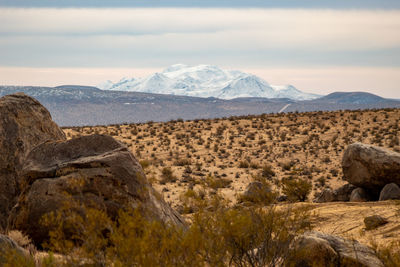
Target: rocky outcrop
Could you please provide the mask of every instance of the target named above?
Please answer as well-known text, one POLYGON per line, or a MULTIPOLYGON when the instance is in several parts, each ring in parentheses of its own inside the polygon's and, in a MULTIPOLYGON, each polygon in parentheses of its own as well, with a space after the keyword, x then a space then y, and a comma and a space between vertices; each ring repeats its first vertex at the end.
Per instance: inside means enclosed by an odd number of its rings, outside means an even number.
POLYGON ((350 145, 345 151, 342 161, 343 172, 345 180, 354 185, 366 189, 377 196, 380 191, 386 184, 393 183, 400 184, 400 154, 380 147, 358 143, 350 145))
POLYGON ((346 184, 341 187, 335 190, 330 189, 326 189, 320 193, 318 197, 313 201, 317 203, 333 202, 338 201, 345 202, 350 200, 350 197, 351 193, 356 187, 350 184, 346 184))
POLYGON ((383 189, 381 190, 379 198, 379 201, 390 200, 396 199, 400 199, 400 189, 398 185, 394 183, 390 183, 390 184, 385 185, 383 189))
POLYGON ((111 218, 115 218, 119 210, 129 210, 140 207, 154 218, 180 225, 185 225, 180 216, 171 209, 149 184, 146 178, 141 166, 135 158, 128 150, 126 146, 109 136, 101 135, 92 135, 61 142, 50 142, 39 145, 29 153, 23 167, 21 178, 24 186, 22 194, 9 219, 9 229, 17 229, 28 234, 37 245, 41 244, 48 236, 48 229, 39 224, 41 217, 50 212, 55 211, 64 205, 69 196, 87 205, 103 208, 111 218))
POLYGON ((0 97, 0 228, 5 228, 8 214, 14 204, 19 191, 17 178, 24 159, 31 149, 40 144, 47 141, 65 140, 65 136, 63 132, 52 120, 50 113, 36 100, 22 93, 0 97))
POLYGON ((294 247, 294 256, 292 256, 293 266, 305 267, 310 266, 335 266, 350 267, 354 266, 369 267, 384 267, 383 263, 377 257, 372 249, 362 245, 356 241, 347 240, 340 237, 330 235, 314 231, 307 232, 296 240, 294 247))

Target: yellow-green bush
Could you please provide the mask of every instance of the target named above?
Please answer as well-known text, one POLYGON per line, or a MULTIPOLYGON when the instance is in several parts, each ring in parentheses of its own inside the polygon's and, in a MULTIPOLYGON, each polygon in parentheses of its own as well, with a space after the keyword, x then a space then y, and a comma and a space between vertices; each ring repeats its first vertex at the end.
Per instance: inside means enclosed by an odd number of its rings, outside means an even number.
POLYGON ((191 218, 191 225, 187 228, 175 226, 155 219, 149 219, 146 213, 139 208, 132 211, 121 211, 116 221, 107 216, 106 212, 100 209, 89 208, 76 201, 70 201, 59 211, 46 215, 42 222, 51 228, 49 241, 44 246, 51 251, 66 255, 58 265, 73 266, 83 263, 94 266, 243 266, 275 266, 281 264, 289 253, 291 242, 296 235, 307 229, 304 223, 308 218, 308 213, 305 209, 277 208, 273 206, 263 207, 240 207, 230 208, 217 196, 212 198, 199 200, 198 211, 191 218))
POLYGON ((287 196, 289 201, 295 202, 299 201, 302 202, 306 201, 312 189, 312 185, 311 182, 305 180, 297 177, 289 177, 291 178, 286 178, 282 179, 282 192, 287 196))

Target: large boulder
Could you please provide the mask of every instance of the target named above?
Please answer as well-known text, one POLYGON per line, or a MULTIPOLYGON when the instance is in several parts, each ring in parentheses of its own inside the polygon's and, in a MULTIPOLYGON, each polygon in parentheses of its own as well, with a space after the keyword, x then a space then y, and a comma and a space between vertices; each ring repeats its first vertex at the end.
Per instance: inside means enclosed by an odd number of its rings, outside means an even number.
POLYGON ((342 163, 344 179, 353 185, 364 188, 378 195, 380 191, 386 184, 393 183, 400 184, 400 154, 380 147, 360 143, 356 143, 348 146, 343 155, 342 163))
POLYGON ((38 246, 48 238, 49 229, 39 223, 44 214, 61 209, 71 197, 88 206, 102 207, 111 218, 115 218, 120 210, 131 210, 138 208, 145 210, 147 215, 157 219, 179 225, 184 225, 184 221, 180 217, 162 198, 150 185, 147 180, 141 166, 125 145, 117 141, 110 136, 100 135, 92 135, 61 142, 50 142, 42 144, 33 149, 26 159, 21 177, 24 187, 18 202, 12 211, 9 221, 9 229, 17 229, 29 235, 38 246))
POLYGON ((350 267, 354 266, 367 267, 384 267, 383 263, 378 258, 373 250, 363 245, 356 241, 348 240, 343 238, 314 231, 310 231, 299 237, 295 242, 293 255, 289 259, 294 263, 290 265, 301 267, 316 266, 335 266, 350 267))
POLYGON ((65 135, 61 129, 53 122, 50 113, 38 101, 22 93, 8 95, 0 98, 0 229, 6 226, 8 214, 15 203, 16 198, 19 192, 17 178, 24 159, 31 149, 40 144, 47 141, 66 140, 65 135))
POLYGON ((400 199, 400 189, 398 185, 394 183, 390 183, 390 184, 385 185, 383 189, 381 190, 379 198, 379 201, 389 200, 396 199, 400 199))

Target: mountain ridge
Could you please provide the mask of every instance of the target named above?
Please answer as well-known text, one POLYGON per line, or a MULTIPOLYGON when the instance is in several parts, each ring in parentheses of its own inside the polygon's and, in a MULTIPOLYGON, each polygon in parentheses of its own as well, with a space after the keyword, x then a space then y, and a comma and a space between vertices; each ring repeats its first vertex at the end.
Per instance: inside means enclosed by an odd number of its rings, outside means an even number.
POLYGON ((176 64, 166 68, 161 72, 157 72, 144 78, 123 78, 119 81, 115 83, 107 81, 99 85, 100 89, 105 90, 128 91, 164 94, 181 95, 199 97, 214 97, 222 99, 232 99, 240 97, 288 98, 295 100, 310 100, 320 97, 320 95, 306 93, 299 90, 292 85, 279 86, 271 85, 263 79, 255 75, 236 70, 225 70, 213 65, 202 65, 192 66, 181 64, 176 64))
POLYGON ((206 98, 172 95, 106 90, 101 90, 95 87, 74 85, 63 85, 55 87, 13 86, 0 86, 0 97, 5 95, 22 92, 39 100, 51 113, 53 118, 61 126, 102 125, 152 121, 166 121, 181 118, 187 120, 249 115, 257 115, 267 113, 319 111, 327 111, 351 109, 392 108, 400 108, 400 101, 377 97, 377 102, 363 101, 364 93, 353 93, 352 102, 345 102, 341 101, 343 93, 312 100, 301 101, 281 98, 244 97, 227 100, 211 97, 206 98))

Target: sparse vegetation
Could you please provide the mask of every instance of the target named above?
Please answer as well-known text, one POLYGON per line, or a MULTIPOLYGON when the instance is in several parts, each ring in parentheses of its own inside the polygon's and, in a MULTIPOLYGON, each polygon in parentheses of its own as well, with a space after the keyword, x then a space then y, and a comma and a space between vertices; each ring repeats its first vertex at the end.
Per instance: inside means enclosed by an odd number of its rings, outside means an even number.
MULTIPOLYGON (((311 227, 310 215, 308 211, 313 204, 291 203, 308 201, 310 196, 327 188, 335 188, 343 184, 340 160, 346 145, 355 142, 360 142, 379 145, 400 151, 398 130, 400 126, 400 110, 396 109, 378 110, 296 113, 235 117, 219 119, 186 121, 180 120, 161 123, 156 122, 90 127, 77 127, 65 129, 68 138, 96 133, 108 134, 125 143, 138 158, 142 167, 152 184, 189 222, 186 229, 156 220, 149 220, 145 213, 140 207, 132 211, 121 211, 115 218, 111 218, 100 208, 87 207, 73 201, 57 212, 44 217, 42 222, 52 228, 49 241, 42 245, 53 253, 41 258, 40 266, 52 266, 86 264, 97 266, 227 266, 278 266, 288 257, 290 244, 294 237, 311 227), (262 185, 251 194, 244 194, 248 186, 253 181, 262 185), (277 201, 278 195, 283 196, 283 203, 277 201), (62 254, 62 260, 52 255, 62 254)), ((387 266, 399 266, 399 244, 394 242, 385 247, 376 247, 379 255, 387 266)), ((32 257, 21 257, 10 252, 6 256, 9 266, 35 266, 39 261, 32 257)), ((35 249, 28 237, 19 232, 8 232, 11 237, 21 246, 34 253, 35 249)))
MULTIPOLYGON (((131 150, 139 159, 148 177, 153 177, 152 184, 160 193, 167 186, 169 191, 164 190, 164 196, 175 208, 181 205, 179 196, 195 184, 204 183, 207 176, 212 176, 216 180, 222 178, 233 181, 220 193, 233 204, 237 201, 235 195, 243 193, 252 176, 260 176, 270 181, 275 190, 281 180, 292 175, 313 184, 311 195, 326 188, 337 188, 343 184, 340 162, 342 154, 346 145, 355 142, 360 142, 385 146, 395 151, 400 151, 398 130, 400 126, 400 109, 372 110, 273 114, 268 115, 231 117, 230 118, 186 121, 178 120, 161 123, 153 122, 149 123, 65 128, 68 138, 95 133, 111 134, 117 139, 127 144, 131 150), (191 182, 180 183, 178 187, 170 187, 182 180, 191 182), (171 172, 162 174, 164 168, 170 168, 171 172)), ((214 186, 213 182, 208 184, 214 186)))
MULTIPOLYGON (((147 123, 75 128, 65 129, 69 138, 94 132, 113 135, 117 139, 125 143, 139 158, 148 178, 152 179, 152 184, 174 208, 189 219, 190 223, 188 232, 183 233, 172 227, 155 222, 150 225, 144 224, 150 230, 137 238, 154 238, 158 241, 154 245, 160 253, 148 252, 152 259, 144 257, 138 259, 126 252, 114 250, 114 255, 107 250, 97 259, 112 259, 117 262, 118 255, 125 255, 121 262, 121 267, 128 261, 157 265, 161 257, 168 257, 167 264, 176 265, 176 256, 183 262, 201 262, 211 266, 225 265, 246 266, 262 266, 276 262, 267 256, 254 252, 264 247, 253 231, 266 231, 272 229, 260 227, 260 221, 268 225, 265 214, 280 214, 275 222, 280 220, 282 213, 268 204, 277 203, 277 195, 284 195, 282 207, 291 206, 287 202, 306 202, 318 192, 328 188, 337 188, 344 184, 340 164, 343 152, 347 145, 356 142, 378 145, 400 152, 399 137, 398 130, 400 126, 400 109, 272 114, 268 115, 235 117, 205 120, 157 122, 147 123), (259 181, 267 186, 255 197, 244 196, 244 192, 251 181, 259 181), (162 237, 175 240, 175 245, 158 239, 162 237), (243 249, 248 249, 249 256, 244 254, 243 249), (196 241, 191 243, 187 241, 189 237, 196 241), (244 229, 244 225, 251 225, 250 229, 244 229), (171 246, 170 251, 165 250, 165 246, 171 246), (189 251, 193 252, 191 256, 185 255, 189 251), (254 239, 253 243, 248 241, 254 239)), ((399 260, 395 243, 391 247, 377 249, 386 266, 398 266, 399 260)), ((302 232, 309 224, 303 216, 305 224, 300 227, 302 232)), ((146 245, 137 252, 146 253, 146 245)), ((118 232, 118 223, 110 227, 116 227, 113 231, 118 232)), ((133 214, 124 214, 126 219, 133 214)), ((130 240, 120 239, 129 244, 130 240)))

